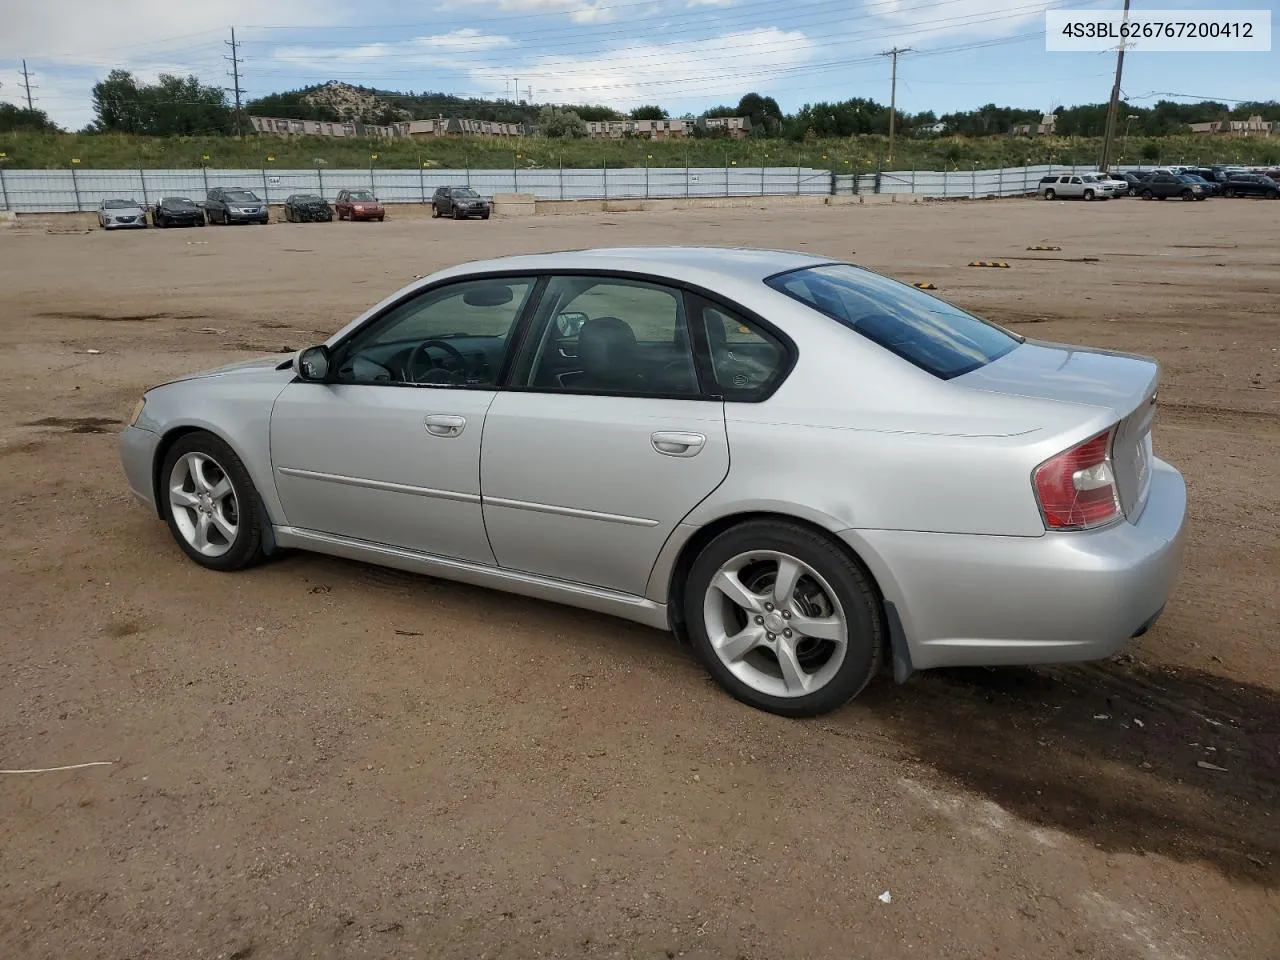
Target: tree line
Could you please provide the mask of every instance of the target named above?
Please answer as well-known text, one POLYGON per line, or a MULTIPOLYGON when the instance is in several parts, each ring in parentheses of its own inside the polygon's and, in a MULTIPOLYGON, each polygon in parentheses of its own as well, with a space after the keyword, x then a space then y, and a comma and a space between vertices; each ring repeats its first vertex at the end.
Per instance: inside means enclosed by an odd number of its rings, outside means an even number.
MULTIPOLYGON (((656 120, 671 117, 661 105, 644 105, 624 114, 602 105, 538 105, 519 100, 490 100, 430 92, 404 93, 358 88, 355 101, 340 108, 319 87, 270 94, 246 102, 243 114, 323 121, 353 120, 368 124, 386 124, 404 120, 448 116, 537 125, 545 136, 567 139, 586 137, 586 122, 623 119, 656 120)), ((121 133, 158 136, 185 136, 234 133, 236 127, 234 111, 223 88, 204 84, 195 76, 160 75, 154 83, 141 82, 126 70, 114 70, 91 89, 95 120, 83 133, 121 133)), ((875 100, 857 97, 835 102, 807 103, 790 115, 782 111, 774 98, 751 92, 734 104, 716 105, 699 116, 749 116, 752 136, 796 141, 889 133, 889 107, 875 100)), ((1187 104, 1164 100, 1149 106, 1121 104, 1122 129, 1137 136, 1156 137, 1187 133, 1187 124, 1255 116, 1280 123, 1280 101, 1258 101, 1231 105, 1210 101, 1187 104)), ((963 137, 1006 135, 1019 125, 1040 123, 1043 110, 988 104, 976 109, 936 115, 933 111, 898 114, 897 129, 904 136, 925 137, 940 134, 963 137)), ((1055 134, 1062 136, 1101 136, 1105 129, 1106 103, 1055 108, 1055 134)), ((59 130, 43 112, 0 103, 0 132, 19 130, 50 132, 59 130)), ((723 133, 695 128, 695 136, 717 136, 723 133)))

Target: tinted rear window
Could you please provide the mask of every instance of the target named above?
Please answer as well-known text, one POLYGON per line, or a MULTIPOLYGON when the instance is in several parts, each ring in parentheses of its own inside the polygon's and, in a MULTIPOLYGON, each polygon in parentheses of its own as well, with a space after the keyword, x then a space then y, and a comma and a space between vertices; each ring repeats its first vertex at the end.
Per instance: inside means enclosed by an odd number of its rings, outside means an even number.
POLYGON ((945 380, 968 373, 1010 352, 1021 340, 989 323, 910 286, 848 264, 830 264, 777 275, 766 281, 770 286, 819 311, 915 365, 945 380))

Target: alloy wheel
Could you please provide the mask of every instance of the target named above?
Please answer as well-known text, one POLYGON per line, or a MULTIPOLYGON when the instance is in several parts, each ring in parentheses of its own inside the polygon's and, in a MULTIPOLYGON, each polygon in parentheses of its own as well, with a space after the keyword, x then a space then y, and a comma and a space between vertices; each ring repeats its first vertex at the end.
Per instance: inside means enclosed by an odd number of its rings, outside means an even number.
POLYGON ((179 458, 174 464, 169 477, 169 500, 175 525, 187 543, 204 557, 220 558, 234 546, 239 530, 240 512, 238 499, 228 474, 214 458, 205 453, 191 452, 179 458))
POLYGON ((837 675, 848 649, 848 621, 832 586, 812 567, 787 553, 765 550, 739 554, 720 567, 706 591, 702 610, 707 637, 716 656, 741 682, 760 694, 791 699, 812 694, 826 686, 837 675))

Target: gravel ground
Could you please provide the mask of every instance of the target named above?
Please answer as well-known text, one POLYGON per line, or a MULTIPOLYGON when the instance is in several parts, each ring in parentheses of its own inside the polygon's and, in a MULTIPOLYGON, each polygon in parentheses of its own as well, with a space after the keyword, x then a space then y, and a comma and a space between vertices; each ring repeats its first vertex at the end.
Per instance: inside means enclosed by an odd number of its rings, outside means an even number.
POLYGON ((1280 204, 1217 200, 1199 204, 1002 202, 569 216, 459 223, 398 215, 376 222, 62 235, 33 227, 0 229, 0 767, 30 768, 112 760, 112 766, 0 778, 0 956, 24 958, 750 958, 756 960, 873 957, 1180 960, 1280 958, 1280 319, 1280 204), (143 388, 171 376, 255 354, 305 347, 415 276, 475 256, 590 246, 666 242, 782 246, 852 259, 909 281, 934 281, 941 295, 1037 337, 1154 354, 1164 366, 1156 451, 1184 471, 1191 491, 1189 540, 1181 583, 1161 622, 1114 661, 1068 668, 922 673, 900 688, 885 678, 837 714, 798 723, 751 711, 723 695, 669 636, 596 615, 337 560, 296 554, 240 575, 215 575, 185 560, 161 523, 132 501, 117 462, 114 437, 143 388), (966 267, 973 259, 1006 259, 1011 270, 966 267))

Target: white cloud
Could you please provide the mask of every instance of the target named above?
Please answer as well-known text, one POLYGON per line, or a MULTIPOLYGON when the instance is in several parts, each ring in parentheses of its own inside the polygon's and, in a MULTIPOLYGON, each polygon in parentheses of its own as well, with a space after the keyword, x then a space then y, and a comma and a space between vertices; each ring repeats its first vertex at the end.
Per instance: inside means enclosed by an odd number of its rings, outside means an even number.
MULTIPOLYGON (((659 102, 673 109, 685 101, 737 97, 810 60, 813 54, 813 43, 804 33, 771 27, 723 34, 706 39, 659 44, 639 42, 605 50, 588 57, 551 54, 534 56, 518 67, 521 84, 535 87, 535 99, 557 102, 589 102, 625 107, 644 102, 659 102)), ((492 88, 500 85, 516 68, 476 67, 469 70, 473 80, 492 88)))
POLYGON ((29 61, 94 66, 127 65, 133 57, 161 54, 167 49, 187 51, 205 47, 222 54, 221 41, 228 37, 228 24, 320 24, 339 23, 343 15, 339 0, 221 0, 217 3, 202 3, 186 0, 5 0, 0 43, 0 59, 10 60, 24 57, 29 61))
POLYGON ((567 13, 575 23, 603 23, 615 18, 615 0, 530 0, 447 0, 436 9, 445 11, 462 7, 484 6, 505 13, 567 13))
POLYGON ((471 27, 444 34, 415 37, 403 41, 370 43, 357 46, 329 47, 288 46, 277 49, 271 58, 294 66, 324 67, 383 62, 399 65, 456 66, 465 61, 468 55, 479 54, 511 46, 513 42, 509 37, 484 33, 471 27))
POLYGON ((693 8, 705 6, 722 7, 732 6, 737 0, 688 0, 687 6, 693 8))

